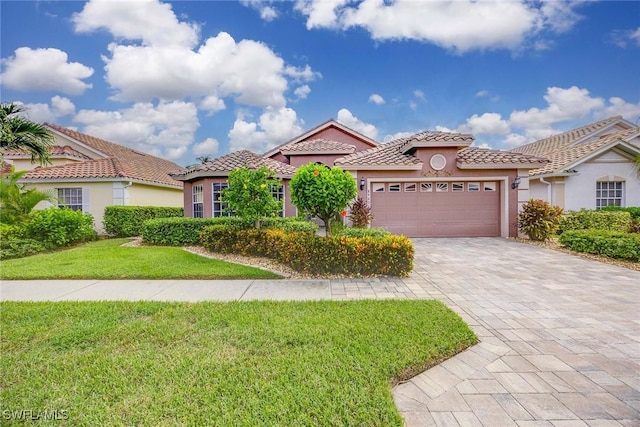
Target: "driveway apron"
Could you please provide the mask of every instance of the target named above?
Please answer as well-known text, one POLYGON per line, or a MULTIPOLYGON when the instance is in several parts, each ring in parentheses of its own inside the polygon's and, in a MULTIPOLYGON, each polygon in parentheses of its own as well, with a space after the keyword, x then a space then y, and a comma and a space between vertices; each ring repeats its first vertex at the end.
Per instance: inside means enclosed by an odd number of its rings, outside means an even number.
POLYGON ((407 426, 640 426, 640 272, 505 239, 481 238, 413 239, 416 251, 414 272, 403 282, 416 296, 439 299, 457 312, 473 327, 481 343, 396 387, 392 393, 407 426))

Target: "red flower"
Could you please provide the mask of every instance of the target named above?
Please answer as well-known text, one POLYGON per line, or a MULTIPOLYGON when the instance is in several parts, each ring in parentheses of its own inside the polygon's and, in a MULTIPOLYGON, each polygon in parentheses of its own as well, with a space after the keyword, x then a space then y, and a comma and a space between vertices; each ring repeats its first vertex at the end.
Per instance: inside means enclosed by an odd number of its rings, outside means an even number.
POLYGON ((314 170, 313 173, 314 176, 319 176, 320 172, 316 170, 314 170))
POLYGON ((342 218, 346 217, 347 213, 346 209, 345 211, 344 209, 341 213, 341 217, 344 217, 342 218))

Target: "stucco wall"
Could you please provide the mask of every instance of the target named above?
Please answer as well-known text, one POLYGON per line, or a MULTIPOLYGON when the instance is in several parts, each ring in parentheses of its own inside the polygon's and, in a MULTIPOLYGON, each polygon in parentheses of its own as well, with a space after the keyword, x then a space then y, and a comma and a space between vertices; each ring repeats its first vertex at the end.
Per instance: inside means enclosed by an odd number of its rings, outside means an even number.
POLYGON ((171 189, 173 188, 157 187, 135 183, 129 188, 129 205, 136 206, 151 206, 174 207, 181 207, 183 204, 183 192, 181 188, 171 189))

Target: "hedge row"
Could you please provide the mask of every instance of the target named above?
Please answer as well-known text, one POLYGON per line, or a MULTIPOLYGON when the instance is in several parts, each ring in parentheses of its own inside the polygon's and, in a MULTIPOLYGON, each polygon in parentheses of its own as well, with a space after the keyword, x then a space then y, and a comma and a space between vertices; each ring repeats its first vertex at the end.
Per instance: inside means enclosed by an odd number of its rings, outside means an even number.
MULTIPOLYGON (((241 229, 248 229, 254 226, 253 221, 238 217, 196 218, 166 218, 149 220, 144 223, 141 234, 144 242, 159 245, 179 246, 200 244, 199 236, 204 228, 211 225, 226 225, 241 229)), ((265 218, 262 223, 262 228, 275 228, 287 231, 291 231, 311 233, 317 233, 318 225, 309 221, 292 217, 287 218, 275 217, 273 218, 265 218)))
POLYGON ((580 230, 593 229, 624 232, 629 231, 632 223, 630 212, 620 211, 586 210, 582 208, 582 210, 573 212, 568 212, 561 217, 560 224, 559 233, 563 233, 570 230, 580 230))
POLYGON ((141 234, 144 222, 151 219, 175 217, 183 217, 183 208, 173 207, 133 206, 107 206, 105 210, 103 222, 105 232, 110 235, 121 237, 139 236, 141 234))
POLYGON ((640 235, 620 232, 616 232, 600 230, 578 230, 574 231, 567 231, 560 236, 559 242, 563 245, 574 251, 582 252, 601 255, 613 258, 624 259, 634 261, 640 261, 640 235))
POLYGON ((61 247, 92 240, 96 238, 96 233, 94 229, 93 217, 89 214, 69 209, 50 208, 48 209, 31 211, 27 223, 16 225, 0 224, 0 259, 18 258, 61 247))
POLYGON ((336 233, 342 236, 351 237, 381 237, 391 235, 391 233, 385 229, 377 227, 371 228, 359 228, 345 227, 340 230, 336 233))
POLYGON ((292 232, 270 229, 241 229, 220 225, 213 225, 205 228, 200 236, 201 244, 210 251, 225 253, 236 253, 249 256, 258 256, 274 259, 298 271, 313 274, 341 274, 355 276, 372 276, 376 275, 395 276, 407 276, 413 268, 414 249, 410 240, 403 236, 364 237, 330 236, 324 237, 310 233, 292 232))
POLYGON ((640 221, 640 207, 626 207, 612 206, 608 206, 601 209, 603 211, 620 211, 629 212, 633 221, 640 221))

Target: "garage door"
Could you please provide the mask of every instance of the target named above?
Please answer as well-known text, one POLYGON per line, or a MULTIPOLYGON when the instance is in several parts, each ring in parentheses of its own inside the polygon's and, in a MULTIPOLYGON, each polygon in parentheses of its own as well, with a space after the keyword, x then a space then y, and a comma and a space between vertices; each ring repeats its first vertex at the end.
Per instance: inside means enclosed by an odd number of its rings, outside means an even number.
POLYGON ((373 183, 371 189, 371 206, 374 217, 373 226, 384 227, 393 233, 402 234, 411 237, 489 237, 500 236, 500 181, 460 182, 452 181, 450 182, 415 182, 373 183))

